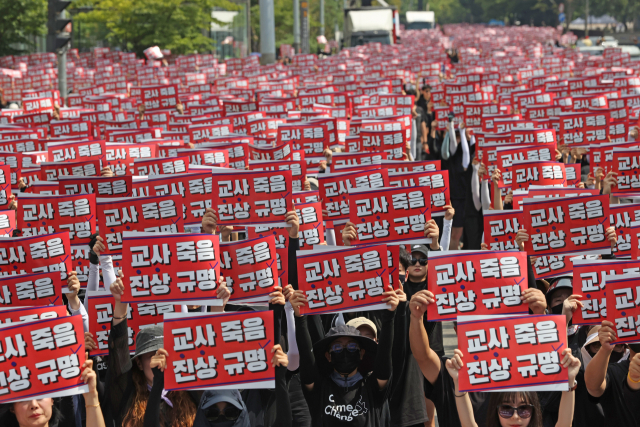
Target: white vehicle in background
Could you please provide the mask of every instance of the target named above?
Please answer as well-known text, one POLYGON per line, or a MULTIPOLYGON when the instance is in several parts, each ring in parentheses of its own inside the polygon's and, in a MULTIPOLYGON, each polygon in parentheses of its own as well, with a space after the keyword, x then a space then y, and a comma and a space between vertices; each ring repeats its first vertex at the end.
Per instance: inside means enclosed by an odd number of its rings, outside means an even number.
POLYGON ((619 45, 619 43, 617 39, 616 39, 612 36, 604 36, 601 45, 605 47, 618 47, 619 45))
POLYGON ((435 28, 435 15, 433 11, 407 11, 405 15, 406 21, 405 30, 414 30, 431 29, 435 28))
POLYGON ((360 8, 344 9, 345 16, 344 47, 352 47, 362 45, 373 42, 378 42, 387 45, 396 44, 399 31, 399 23, 395 7, 362 7, 360 8))

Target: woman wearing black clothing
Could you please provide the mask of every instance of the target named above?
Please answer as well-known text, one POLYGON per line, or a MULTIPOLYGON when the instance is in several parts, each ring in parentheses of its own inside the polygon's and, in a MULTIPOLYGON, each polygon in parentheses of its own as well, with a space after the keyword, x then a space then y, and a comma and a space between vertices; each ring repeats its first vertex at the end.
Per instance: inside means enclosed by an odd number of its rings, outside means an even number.
MULTIPOLYGON (((237 390, 231 391, 211 391, 204 393, 201 399, 193 425, 195 427, 248 427, 252 425, 251 416, 243 399, 237 390)), ((271 404, 270 399, 263 402, 253 402, 264 407, 263 421, 259 423, 254 423, 254 427, 258 424, 266 426, 291 427, 291 414, 286 377, 288 359, 280 345, 276 345, 271 349, 272 357, 271 363, 275 368, 276 374, 275 405, 271 404), (267 411, 271 407, 273 411, 267 411)), ((144 427, 157 427, 160 423, 160 405, 164 398, 164 371, 166 367, 166 357, 168 353, 163 349, 159 349, 151 359, 150 366, 154 374, 153 385, 151 389, 144 419, 144 427)))
POLYGON ((291 301, 296 317, 296 338, 300 355, 300 377, 305 398, 309 406, 314 426, 380 426, 384 404, 388 397, 392 366, 392 355, 395 310, 400 300, 391 287, 383 296, 383 301, 392 306, 389 310, 384 312, 383 325, 379 335, 379 346, 373 340, 361 336, 358 329, 344 325, 332 328, 325 338, 312 345, 307 325, 307 317, 300 315, 300 307, 308 303, 303 291, 295 291, 291 301), (371 366, 374 371, 368 372, 371 366))
MULTIPOLYGON (((136 337, 136 352, 132 360, 129 355, 127 318, 128 306, 119 300, 125 288, 121 277, 109 286, 115 300, 111 332, 109 336, 109 366, 106 383, 107 401, 105 405, 105 417, 108 425, 128 427, 142 427, 154 378, 154 374, 151 367, 151 358, 163 344, 163 331, 161 326, 154 326, 141 330, 136 337)), ((161 389, 162 400, 158 408, 159 422, 153 426, 180 427, 192 427, 195 418, 199 397, 195 392, 177 391, 166 393, 161 389)))

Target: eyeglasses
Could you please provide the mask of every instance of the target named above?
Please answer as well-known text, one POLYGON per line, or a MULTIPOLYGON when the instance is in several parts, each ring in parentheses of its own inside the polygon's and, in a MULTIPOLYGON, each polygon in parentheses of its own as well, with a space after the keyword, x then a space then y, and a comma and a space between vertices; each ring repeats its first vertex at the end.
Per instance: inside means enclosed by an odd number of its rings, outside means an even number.
MULTIPOLYGON (((338 354, 342 352, 345 347, 341 344, 340 343, 336 343, 331 346, 330 350, 332 350, 330 352, 338 354)), ((351 352, 352 353, 360 350, 360 348, 358 344, 354 342, 349 342, 346 347, 347 351, 351 352)))
POLYGON ((413 258, 411 258, 411 264, 409 265, 415 265, 418 261, 421 266, 426 266, 428 262, 428 259, 424 258, 419 259, 413 258))
POLYGON ((533 405, 528 404, 524 405, 521 405, 516 408, 509 405, 503 405, 498 405, 498 413, 500 417, 507 419, 512 417, 516 411, 520 418, 527 419, 531 417, 534 409, 533 405))
POLYGON ((242 411, 238 408, 232 404, 227 404, 227 406, 221 411, 217 404, 207 408, 206 417, 209 421, 213 422, 217 420, 225 419, 234 421, 238 419, 242 411))

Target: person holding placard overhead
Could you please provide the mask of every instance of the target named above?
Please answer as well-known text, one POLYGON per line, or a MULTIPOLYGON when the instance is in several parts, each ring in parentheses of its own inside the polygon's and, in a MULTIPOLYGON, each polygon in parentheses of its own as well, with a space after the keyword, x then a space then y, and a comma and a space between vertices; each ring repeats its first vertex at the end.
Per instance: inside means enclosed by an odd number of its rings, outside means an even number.
MULTIPOLYGON (((485 425, 489 427, 511 427, 515 426, 530 427, 543 427, 542 415, 542 408, 536 392, 526 391, 511 391, 509 392, 494 392, 490 394, 485 425)), ((577 386, 576 377, 581 365, 580 361, 571 354, 571 350, 565 348, 561 354, 562 359, 560 365, 568 370, 568 384, 569 390, 562 392, 559 414, 555 427, 572 427, 575 396, 574 391, 577 386)), ((468 392, 460 393, 458 385, 459 370, 464 367, 462 350, 456 349, 453 357, 446 362, 446 368, 453 381, 455 388, 455 402, 462 427, 477 427, 472 404, 468 392)))
MULTIPOLYGON (((355 327, 343 325, 334 327, 318 342, 312 344, 307 323, 307 316, 300 315, 300 307, 309 304, 303 291, 296 290, 290 300, 296 317, 296 337, 300 360, 300 375, 304 396, 309 406, 313 427, 342 426, 351 426, 382 427, 384 406, 389 396, 392 368, 392 354, 395 311, 400 299, 390 285, 389 290, 381 295, 390 308, 385 311, 383 326, 378 335, 378 343, 371 339, 363 336, 355 327)), ((297 273, 290 276, 290 281, 295 281, 297 273)))

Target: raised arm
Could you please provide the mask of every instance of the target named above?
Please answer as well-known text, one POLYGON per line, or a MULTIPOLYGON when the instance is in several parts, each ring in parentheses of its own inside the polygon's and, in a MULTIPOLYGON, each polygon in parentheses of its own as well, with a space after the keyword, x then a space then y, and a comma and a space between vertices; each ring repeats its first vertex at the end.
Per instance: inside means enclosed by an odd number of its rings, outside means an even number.
MULTIPOLYGON (((455 386, 454 393, 456 405, 461 427, 478 427, 474 417, 473 408, 469 397, 468 392, 460 393, 458 383, 459 371, 463 366, 462 357, 463 359, 463 353, 458 349, 456 349, 452 358, 446 361, 446 368, 453 380, 455 386)), ((489 411, 497 409, 494 408, 488 408, 489 411)))
POLYGON ((387 385, 392 373, 392 355, 394 340, 394 327, 395 311, 399 303, 399 297, 390 284, 388 290, 382 294, 384 303, 385 302, 391 306, 388 310, 384 310, 381 314, 382 328, 379 334, 379 338, 376 357, 373 372, 374 377, 376 378, 380 389, 384 389, 387 385))
POLYGON ((557 422, 555 427, 572 427, 573 419, 575 400, 574 384, 581 365, 580 360, 573 356, 570 348, 565 348, 562 353, 563 358, 561 363, 562 367, 568 369, 569 391, 562 392, 557 422))
MULTIPOLYGON (((307 316, 300 315, 300 307, 309 303, 308 302, 303 292, 296 289, 290 301, 295 313, 296 337, 300 360, 300 380, 304 387, 309 391, 313 391, 314 385, 319 380, 319 373, 316 365, 315 356, 312 350, 312 343, 307 324, 307 316)), ((319 357, 323 357, 321 354, 319 357)))
POLYGON ((606 376, 609 359, 613 350, 614 345, 609 344, 616 339, 614 324, 608 321, 603 321, 600 329, 598 333, 601 347, 591 361, 586 367, 585 374, 585 383, 589 394, 595 397, 600 397, 605 392, 607 385, 606 376))
POLYGON ((439 357, 430 347, 428 335, 424 326, 424 318, 428 305, 435 302, 432 292, 426 290, 422 290, 413 295, 409 303, 411 312, 410 321, 409 336, 411 351, 423 374, 429 383, 434 384, 439 376, 441 367, 441 361, 439 357))

